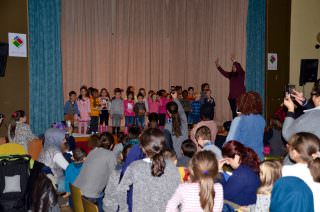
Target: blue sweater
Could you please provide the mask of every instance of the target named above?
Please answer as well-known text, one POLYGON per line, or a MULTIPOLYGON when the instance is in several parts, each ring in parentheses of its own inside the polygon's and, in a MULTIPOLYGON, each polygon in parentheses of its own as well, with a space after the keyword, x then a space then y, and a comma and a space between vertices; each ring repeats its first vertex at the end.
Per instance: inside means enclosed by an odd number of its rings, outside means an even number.
POLYGON ((69 184, 73 184, 76 179, 78 176, 81 170, 83 163, 70 163, 67 168, 65 172, 65 190, 70 193, 70 189, 69 184))
POLYGON ((260 160, 264 160, 263 149, 263 139, 265 126, 265 122, 264 118, 260 115, 256 115, 250 114, 252 115, 241 115, 237 117, 232 121, 229 133, 227 137, 226 142, 233 140, 237 141, 254 150, 257 154, 260 160))
POLYGON ((260 183, 259 176, 249 167, 245 165, 240 165, 237 169, 233 171, 232 175, 227 179, 227 182, 223 176, 221 182, 223 186, 224 194, 224 199, 228 200, 242 206, 245 206, 256 203, 256 194, 258 187, 259 189, 260 183))

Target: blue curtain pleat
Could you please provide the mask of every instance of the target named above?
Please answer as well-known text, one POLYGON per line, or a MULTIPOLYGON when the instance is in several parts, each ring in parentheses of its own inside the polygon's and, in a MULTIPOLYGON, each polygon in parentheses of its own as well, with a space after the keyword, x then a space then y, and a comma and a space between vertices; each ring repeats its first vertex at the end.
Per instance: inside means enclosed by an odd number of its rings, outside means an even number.
POLYGON ((60 0, 28 0, 29 42, 30 80, 30 124, 32 129, 35 134, 42 134, 54 122, 63 120, 62 70, 61 63, 60 29, 60 22, 61 4, 60 0))
POLYGON ((249 0, 248 7, 247 23, 246 27, 247 35, 246 63, 246 85, 247 91, 255 91, 259 93, 264 103, 265 93, 265 39, 266 17, 266 0, 249 0))

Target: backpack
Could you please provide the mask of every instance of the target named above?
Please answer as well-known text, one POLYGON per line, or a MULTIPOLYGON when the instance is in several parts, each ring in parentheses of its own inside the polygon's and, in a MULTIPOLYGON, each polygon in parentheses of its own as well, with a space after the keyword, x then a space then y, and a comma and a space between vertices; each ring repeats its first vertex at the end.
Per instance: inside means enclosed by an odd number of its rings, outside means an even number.
POLYGON ((30 163, 30 156, 24 155, 13 155, 9 156, 1 156, 0 159, 0 211, 21 212, 27 211, 27 187, 28 181, 30 174, 29 161, 30 163))

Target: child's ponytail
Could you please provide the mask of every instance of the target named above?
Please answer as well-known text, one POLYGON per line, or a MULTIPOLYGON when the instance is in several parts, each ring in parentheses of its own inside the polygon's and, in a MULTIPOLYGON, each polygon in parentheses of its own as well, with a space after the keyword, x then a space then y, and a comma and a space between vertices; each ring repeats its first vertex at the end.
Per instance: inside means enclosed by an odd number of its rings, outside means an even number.
POLYGON ((165 165, 165 160, 163 155, 163 151, 160 152, 155 154, 151 159, 152 160, 151 171, 152 176, 160 177, 164 172, 165 167, 166 163, 165 165))
POLYGON ((198 182, 199 184, 200 190, 199 194, 201 207, 205 212, 209 212, 213 211, 215 194, 214 185, 214 181, 218 174, 218 163, 214 153, 210 151, 201 151, 196 154, 191 160, 189 164, 189 169, 190 175, 192 182, 198 182))
POLYGON ((200 192, 199 192, 201 208, 206 212, 210 212, 213 211, 214 201, 215 194, 214 187, 214 182, 212 178, 208 177, 202 177, 204 178, 200 178, 199 182, 200 186, 200 192))
POLYGON ((151 172, 152 176, 159 177, 164 173, 164 170, 166 165, 163 153, 165 148, 165 137, 163 133, 160 129, 154 128, 150 128, 146 130, 145 130, 142 135, 140 144, 145 154, 151 159, 152 163, 151 168, 151 172))
POLYGON ((166 107, 167 107, 168 112, 171 114, 172 122, 172 134, 176 136, 176 137, 180 137, 182 135, 181 130, 181 120, 180 116, 178 112, 178 105, 174 102, 169 102, 166 107))

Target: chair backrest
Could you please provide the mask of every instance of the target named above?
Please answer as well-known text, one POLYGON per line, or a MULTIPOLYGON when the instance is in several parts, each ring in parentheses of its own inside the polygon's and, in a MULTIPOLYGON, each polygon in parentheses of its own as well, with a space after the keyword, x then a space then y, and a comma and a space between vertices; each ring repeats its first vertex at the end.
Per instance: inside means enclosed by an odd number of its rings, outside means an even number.
POLYGON ((69 185, 70 187, 72 203, 72 208, 74 212, 84 212, 84 209, 82 201, 82 195, 80 189, 71 184, 69 185))
POLYGON ((43 147, 42 142, 40 139, 35 139, 30 142, 29 141, 28 148, 28 152, 32 159, 34 160, 38 160, 40 154, 43 147))
POLYGON ((82 200, 84 209, 85 212, 98 212, 98 208, 97 205, 96 205, 83 197, 82 196, 82 200))

